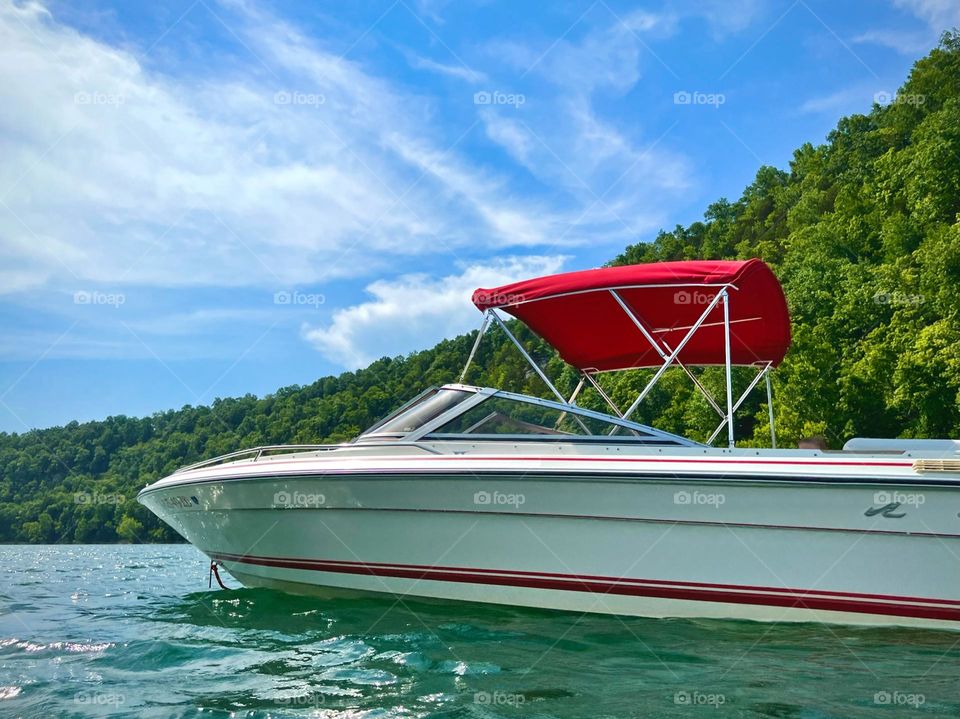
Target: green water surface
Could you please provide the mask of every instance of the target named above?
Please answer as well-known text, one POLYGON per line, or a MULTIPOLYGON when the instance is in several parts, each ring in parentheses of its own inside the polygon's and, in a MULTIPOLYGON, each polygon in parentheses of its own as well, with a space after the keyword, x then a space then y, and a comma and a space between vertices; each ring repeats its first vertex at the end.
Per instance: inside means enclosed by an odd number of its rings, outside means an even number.
POLYGON ((476 717, 769 717, 797 719, 960 716, 960 633, 720 621, 649 620, 383 597, 329 600, 290 596, 267 590, 207 590, 207 560, 189 545, 147 546, 0 546, 0 717, 476 717))

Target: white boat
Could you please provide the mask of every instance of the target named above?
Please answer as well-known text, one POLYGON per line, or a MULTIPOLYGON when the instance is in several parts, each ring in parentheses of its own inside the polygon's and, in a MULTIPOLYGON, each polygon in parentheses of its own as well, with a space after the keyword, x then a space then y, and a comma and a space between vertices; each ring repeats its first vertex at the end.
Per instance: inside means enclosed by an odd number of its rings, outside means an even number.
POLYGON ((853 439, 840 451, 776 448, 770 374, 789 348, 789 317, 780 285, 766 264, 750 262, 677 262, 601 269, 540 278, 475 293, 474 302, 483 312, 483 324, 460 381, 464 379, 487 329, 504 330, 557 398, 553 401, 460 383, 429 389, 350 443, 337 445, 258 447, 188 466, 140 491, 139 500, 241 583, 303 593, 369 592, 649 617, 699 617, 960 628, 960 441, 853 439), (669 367, 685 373, 719 415, 717 429, 706 445, 629 420, 669 367), (575 392, 565 399, 503 321, 503 311, 520 319, 555 347, 581 378, 575 392), (748 394, 765 379, 772 448, 737 448, 734 415, 748 394), (600 385, 599 373, 653 367, 653 377, 623 413, 600 385), (725 366, 725 398, 712 397, 693 368, 711 365, 725 366), (575 404, 582 391, 595 391, 612 409, 608 415, 575 404), (733 395, 733 366, 753 366, 756 371, 743 394, 733 395), (709 446, 725 433, 726 447, 709 446))

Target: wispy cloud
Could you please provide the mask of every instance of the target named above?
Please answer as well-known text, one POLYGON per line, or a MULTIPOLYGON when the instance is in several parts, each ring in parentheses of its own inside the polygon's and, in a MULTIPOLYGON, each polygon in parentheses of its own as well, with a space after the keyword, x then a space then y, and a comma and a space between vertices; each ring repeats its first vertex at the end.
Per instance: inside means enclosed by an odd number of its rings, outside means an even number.
MULTIPOLYGON (((113 47, 60 24, 40 5, 0 5, 0 130, 5 138, 4 161, 0 167, 0 261, 18 286, 59 279, 151 285, 277 285, 305 283, 374 272, 391 265, 390 257, 435 252, 439 238, 455 249, 494 234, 501 245, 537 242, 530 231, 513 240, 494 212, 478 213, 471 199, 469 164, 425 123, 416 101, 357 65, 319 47, 288 24, 242 5, 218 7, 251 65, 188 78, 162 75, 145 67, 132 51, 113 47), (444 174, 432 173, 418 183, 423 167, 404 149, 415 146, 423 157, 443 155, 463 168, 451 188, 444 174)), ((509 206, 510 193, 495 181, 485 181, 482 192, 488 204, 509 206)), ((539 225, 541 212, 513 204, 511 226, 539 225)))
POLYGON ((951 28, 960 26, 960 4, 954 0, 893 0, 893 5, 899 9, 913 15, 924 23, 926 27, 921 29, 906 28, 901 25, 895 28, 874 28, 857 35, 853 42, 865 44, 874 44, 889 48, 904 55, 916 55, 928 51, 937 41, 942 32, 951 28))
POLYGON ((640 10, 618 16, 601 4, 596 6, 563 39, 546 42, 500 40, 486 48, 489 55, 512 73, 501 85, 505 92, 522 92, 525 81, 537 80, 537 89, 519 113, 508 105, 485 107, 481 113, 487 136, 546 186, 564 189, 583 208, 582 223, 590 227, 597 241, 620 242, 632 235, 652 229, 664 220, 661 211, 665 199, 689 188, 692 183, 691 167, 682 153, 671 150, 669 142, 663 143, 663 132, 653 136, 635 123, 626 128, 597 110, 597 98, 621 97, 633 91, 648 63, 660 64, 647 42, 674 32, 677 20, 674 14, 656 14, 640 10))
POLYGON ((831 117, 852 112, 864 113, 869 111, 878 93, 883 92, 875 84, 869 86, 861 84, 843 89, 824 95, 808 98, 799 108, 802 113, 828 113, 831 117))
POLYGON ((928 31, 886 30, 877 29, 864 32, 855 36, 853 42, 859 44, 873 44, 888 48, 905 55, 914 55, 928 50, 933 42, 933 35, 928 31))
POLYGON ((472 264, 462 268, 461 273, 436 279, 424 274, 405 275, 395 280, 373 282, 366 289, 373 299, 335 312, 331 322, 323 326, 304 325, 303 337, 330 360, 349 369, 361 368, 381 356, 391 356, 429 346, 442 339, 466 332, 478 326, 480 315, 466 300, 475 288, 496 286, 528 277, 559 271, 567 258, 560 256, 528 256, 499 258, 487 264, 472 264))
POLYGON ((456 64, 445 64, 408 52, 407 57, 408 61, 413 68, 426 70, 444 76, 460 79, 473 84, 488 81, 488 76, 484 73, 462 65, 456 64))
POLYGON ((931 29, 938 32, 960 24, 960 5, 954 0, 894 0, 894 4, 898 7, 911 12, 926 22, 931 29))

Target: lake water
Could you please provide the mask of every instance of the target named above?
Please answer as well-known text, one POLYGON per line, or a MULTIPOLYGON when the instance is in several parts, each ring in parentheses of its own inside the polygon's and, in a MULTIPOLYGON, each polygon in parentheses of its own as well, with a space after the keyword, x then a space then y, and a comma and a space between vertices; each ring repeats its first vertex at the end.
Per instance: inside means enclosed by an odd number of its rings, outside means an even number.
POLYGON ((808 719, 863 717, 960 717, 960 634, 932 631, 625 618, 390 598, 330 600, 289 596, 267 590, 207 590, 207 560, 190 546, 1 546, 0 621, 0 717, 514 717, 766 717, 808 719))

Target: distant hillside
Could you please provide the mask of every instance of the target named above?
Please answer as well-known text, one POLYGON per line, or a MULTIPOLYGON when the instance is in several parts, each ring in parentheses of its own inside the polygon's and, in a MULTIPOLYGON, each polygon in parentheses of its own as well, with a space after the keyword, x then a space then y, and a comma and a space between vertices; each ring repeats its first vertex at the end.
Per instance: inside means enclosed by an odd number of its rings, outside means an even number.
MULTIPOLYGON (((786 444, 810 433, 824 434, 835 447, 852 436, 960 437, 960 44, 960 33, 947 33, 938 48, 916 64, 893 104, 841 120, 824 145, 799 147, 787 171, 764 166, 738 201, 720 200, 708 207, 703 221, 662 233, 653 242, 629 246, 612 264, 676 259, 761 257, 773 266, 784 285, 793 317, 794 345, 774 377, 778 433, 786 444)), ((136 419, 122 417, 0 437, 0 541, 61 542, 173 541, 176 535, 132 500, 139 488, 183 464, 252 445, 346 440, 427 385, 456 380, 473 338, 464 335, 403 358, 379 360, 361 371, 321 379, 307 387, 288 387, 262 399, 246 396, 136 419)), ((640 421, 703 439, 715 425, 715 415, 680 373, 667 377, 639 414, 640 421)), ((545 390, 512 347, 499 338, 485 343, 469 381, 544 395, 545 390)), ((759 393, 741 411, 737 436, 767 441, 766 411, 759 393)), ((521 328, 521 338, 565 388, 571 389, 576 378, 542 343, 521 328)), ((646 376, 640 372, 604 380, 617 401, 627 402, 646 376)), ((720 392, 720 374, 708 371, 704 381, 720 392)))

